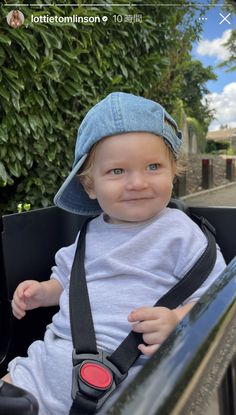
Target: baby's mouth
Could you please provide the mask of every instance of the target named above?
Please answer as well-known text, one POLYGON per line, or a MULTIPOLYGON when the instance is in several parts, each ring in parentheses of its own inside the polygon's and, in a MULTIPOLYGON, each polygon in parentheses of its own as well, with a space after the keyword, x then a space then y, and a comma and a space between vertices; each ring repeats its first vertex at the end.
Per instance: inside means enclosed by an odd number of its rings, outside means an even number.
POLYGON ((128 198, 121 200, 124 201, 139 201, 152 199, 152 197, 131 197, 133 198, 128 198))

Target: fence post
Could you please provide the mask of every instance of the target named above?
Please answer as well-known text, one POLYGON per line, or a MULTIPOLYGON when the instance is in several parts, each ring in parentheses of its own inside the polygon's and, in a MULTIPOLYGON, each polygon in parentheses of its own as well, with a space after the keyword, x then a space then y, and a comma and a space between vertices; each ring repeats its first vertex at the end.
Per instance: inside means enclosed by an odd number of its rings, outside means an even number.
POLYGON ((230 181, 234 181, 235 179, 235 160, 230 158, 231 159, 227 158, 226 161, 226 179, 228 179, 230 181))
POLYGON ((212 187, 213 187, 213 160, 211 159, 202 159, 202 188, 204 189, 208 189, 212 187))

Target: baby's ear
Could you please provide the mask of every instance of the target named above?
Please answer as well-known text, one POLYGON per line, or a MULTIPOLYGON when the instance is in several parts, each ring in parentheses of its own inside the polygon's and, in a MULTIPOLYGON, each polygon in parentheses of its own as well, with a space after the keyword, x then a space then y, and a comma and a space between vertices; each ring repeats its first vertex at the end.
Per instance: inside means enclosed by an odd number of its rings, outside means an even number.
POLYGON ((85 188, 85 190, 88 195, 90 199, 97 199, 97 197, 95 191, 93 189, 87 190, 85 188))
POLYGON ((96 193, 94 189, 93 180, 90 176, 86 175, 80 175, 82 176, 78 176, 78 179, 82 185, 85 191, 88 195, 90 199, 96 199, 96 193))

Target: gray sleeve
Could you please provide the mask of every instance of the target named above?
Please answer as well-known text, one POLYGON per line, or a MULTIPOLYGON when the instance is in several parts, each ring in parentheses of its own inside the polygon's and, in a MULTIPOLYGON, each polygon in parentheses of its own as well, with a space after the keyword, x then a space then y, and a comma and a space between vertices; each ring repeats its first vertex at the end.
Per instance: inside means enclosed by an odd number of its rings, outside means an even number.
POLYGON ((78 235, 76 239, 76 240, 72 245, 65 247, 62 248, 58 251, 57 252, 55 256, 55 264, 52 268, 52 273, 50 278, 51 278, 55 279, 59 281, 63 288, 65 288, 68 283, 70 279, 70 275, 74 257, 77 243, 77 241, 78 235))
POLYGON ((198 301, 200 298, 215 281, 224 269, 225 269, 226 265, 225 261, 218 245, 217 246, 217 256, 215 265, 208 277, 198 290, 189 297, 184 303, 185 304, 193 302, 198 301))
MULTIPOLYGON (((176 262, 174 269, 174 274, 177 279, 181 279, 194 265, 201 256, 205 250, 207 245, 207 241, 206 237, 197 224, 188 217, 181 214, 178 214, 181 220, 178 224, 176 220, 176 234, 180 237, 178 243, 175 244, 177 253, 175 258, 176 262)), ((184 304, 197 301, 205 292, 217 278, 226 267, 225 261, 218 245, 217 246, 217 255, 216 262, 213 269, 207 278, 198 290, 189 297, 184 303, 184 304)), ((172 228, 172 234, 173 232, 173 226, 172 228)))

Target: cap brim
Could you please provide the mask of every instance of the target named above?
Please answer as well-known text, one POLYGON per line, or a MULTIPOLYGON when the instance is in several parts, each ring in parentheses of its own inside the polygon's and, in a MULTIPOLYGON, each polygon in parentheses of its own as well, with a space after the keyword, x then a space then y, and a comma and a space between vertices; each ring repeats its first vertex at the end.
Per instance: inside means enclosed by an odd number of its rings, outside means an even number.
POLYGON ((72 170, 56 194, 54 198, 54 203, 59 207, 69 212, 88 216, 97 214, 101 213, 101 209, 96 199, 94 200, 90 199, 79 180, 76 176, 80 168, 86 159, 88 154, 85 154, 77 163, 72 170))

